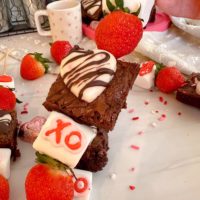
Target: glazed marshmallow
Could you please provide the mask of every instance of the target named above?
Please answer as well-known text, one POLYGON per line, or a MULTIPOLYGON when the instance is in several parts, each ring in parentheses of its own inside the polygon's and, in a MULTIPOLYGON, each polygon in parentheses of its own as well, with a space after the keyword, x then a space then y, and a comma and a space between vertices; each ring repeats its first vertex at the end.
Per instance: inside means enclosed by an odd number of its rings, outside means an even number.
POLYGON ((33 144, 33 148, 38 151, 42 154, 45 154, 55 159, 56 159, 72 168, 74 168, 77 164, 86 150, 88 146, 96 136, 97 130, 94 128, 79 124, 70 118, 60 113, 56 112, 51 112, 51 113, 39 134, 37 138, 33 144))

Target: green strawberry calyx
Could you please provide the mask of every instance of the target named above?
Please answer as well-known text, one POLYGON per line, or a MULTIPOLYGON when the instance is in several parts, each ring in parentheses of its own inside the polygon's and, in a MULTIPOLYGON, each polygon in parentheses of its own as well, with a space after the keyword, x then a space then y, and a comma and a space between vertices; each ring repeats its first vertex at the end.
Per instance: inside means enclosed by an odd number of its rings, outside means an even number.
POLYGON ((131 13, 130 9, 128 7, 124 7, 124 1, 122 0, 115 0, 115 5, 112 4, 110 0, 106 0, 106 2, 107 6, 111 13, 112 12, 116 10, 122 10, 124 12, 132 14, 138 16, 141 10, 141 2, 140 5, 137 11, 131 13))
POLYGON ((157 63, 155 64, 156 66, 155 76, 157 77, 158 73, 164 68, 165 68, 164 64, 162 63, 157 63))
POLYGON ((68 166, 53 158, 45 154, 42 154, 38 152, 36 152, 36 163, 43 164, 45 164, 52 168, 56 170, 64 171, 65 172, 69 175, 71 175, 77 180, 77 178, 73 170, 68 166), (70 171, 70 174, 69 173, 70 171))
POLYGON ((36 53, 30 53, 30 55, 34 56, 35 59, 43 65, 45 69, 45 73, 47 73, 49 68, 49 65, 48 64, 53 62, 49 60, 50 59, 44 58, 42 53, 34 52, 36 53))

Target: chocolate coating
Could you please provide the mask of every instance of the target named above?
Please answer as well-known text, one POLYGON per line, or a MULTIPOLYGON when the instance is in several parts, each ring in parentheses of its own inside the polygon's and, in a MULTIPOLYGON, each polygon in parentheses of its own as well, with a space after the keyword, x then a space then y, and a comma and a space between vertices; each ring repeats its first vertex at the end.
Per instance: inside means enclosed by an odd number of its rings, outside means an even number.
POLYGON ((102 0, 81 0, 82 14, 84 22, 88 23, 92 21, 93 20, 98 20, 103 16, 102 7, 102 0))

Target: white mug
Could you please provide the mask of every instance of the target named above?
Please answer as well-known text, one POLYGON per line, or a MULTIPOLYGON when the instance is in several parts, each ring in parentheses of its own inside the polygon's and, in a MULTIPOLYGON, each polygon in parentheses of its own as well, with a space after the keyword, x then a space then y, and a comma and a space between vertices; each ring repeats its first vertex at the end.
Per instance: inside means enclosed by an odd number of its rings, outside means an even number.
POLYGON ((36 27, 39 34, 39 35, 44 36, 52 36, 53 40, 53 41, 62 40, 66 40, 68 41, 73 45, 77 44, 81 41, 82 37, 82 26, 81 7, 80 2, 76 0, 63 0, 59 1, 53 2, 47 5, 47 10, 42 10, 36 11, 35 16, 36 27), (46 31, 42 29, 39 19, 40 16, 45 16, 43 15, 48 16, 50 25, 50 31, 46 31))

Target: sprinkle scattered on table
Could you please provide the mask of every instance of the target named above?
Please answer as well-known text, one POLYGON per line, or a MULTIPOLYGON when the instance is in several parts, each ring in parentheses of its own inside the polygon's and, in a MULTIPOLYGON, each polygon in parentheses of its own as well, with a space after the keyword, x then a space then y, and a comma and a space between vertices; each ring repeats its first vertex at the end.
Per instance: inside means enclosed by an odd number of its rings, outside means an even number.
POLYGON ((130 145, 131 149, 135 150, 139 150, 141 148, 139 146, 135 145, 131 145, 131 147, 130 145))
POLYGON ((138 120, 139 120, 139 117, 133 117, 132 120, 135 120, 133 121, 138 120))
POLYGON ((138 134, 139 135, 143 135, 145 133, 143 131, 139 131, 138 134))
POLYGON ((152 124, 151 122, 151 126, 155 128, 157 125, 154 121, 152 124))
POLYGON ((160 96, 159 99, 160 102, 162 103, 164 100, 162 96, 160 96))
POLYGON ((134 189, 135 191, 135 186, 133 185, 129 185, 129 189, 133 191, 134 189))
POLYGON ((130 114, 134 112, 134 109, 129 109, 128 112, 130 114))

